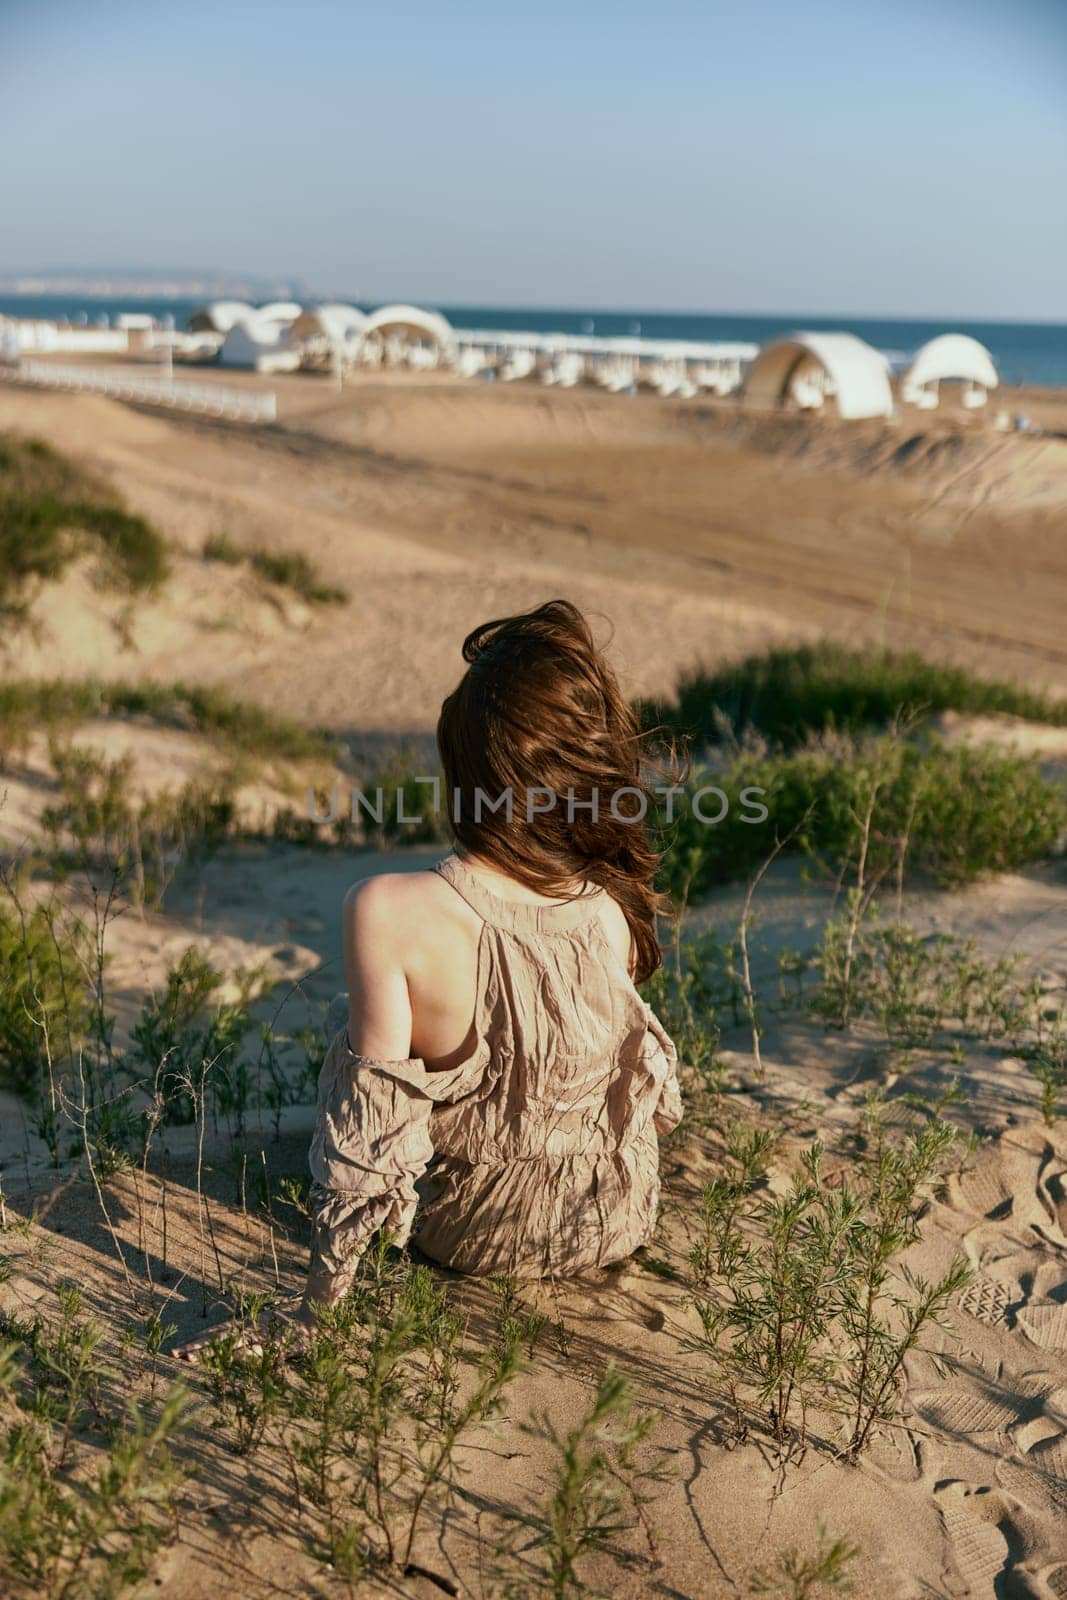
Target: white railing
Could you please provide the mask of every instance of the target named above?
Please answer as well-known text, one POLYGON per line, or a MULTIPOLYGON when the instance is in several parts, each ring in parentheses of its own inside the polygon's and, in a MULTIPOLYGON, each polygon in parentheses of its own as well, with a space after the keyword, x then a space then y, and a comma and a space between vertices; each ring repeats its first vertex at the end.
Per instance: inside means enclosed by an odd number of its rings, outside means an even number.
POLYGON ((197 412, 226 419, 254 422, 274 422, 277 418, 277 398, 274 392, 257 392, 125 371, 33 360, 22 360, 9 366, 0 363, 0 377, 37 386, 80 392, 100 393, 115 398, 197 412))

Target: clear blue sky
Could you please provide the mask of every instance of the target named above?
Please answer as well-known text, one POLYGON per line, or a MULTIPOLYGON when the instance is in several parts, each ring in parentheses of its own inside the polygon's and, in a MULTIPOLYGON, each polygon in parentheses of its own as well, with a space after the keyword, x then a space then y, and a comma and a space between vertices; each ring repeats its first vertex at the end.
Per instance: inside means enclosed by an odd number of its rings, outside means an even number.
POLYGON ((52 266, 209 267, 301 278, 324 291, 435 302, 1067 319, 1067 0, 618 0, 362 4, 357 0, 182 0, 0 0, 0 271, 52 266))

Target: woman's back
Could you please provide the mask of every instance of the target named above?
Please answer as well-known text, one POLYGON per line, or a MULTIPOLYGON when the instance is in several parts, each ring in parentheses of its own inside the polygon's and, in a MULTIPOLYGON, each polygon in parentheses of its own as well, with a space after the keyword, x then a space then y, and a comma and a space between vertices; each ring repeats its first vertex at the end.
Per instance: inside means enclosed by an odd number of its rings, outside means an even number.
MULTIPOLYGON (((330 1180, 349 1170, 365 1173, 375 1153, 363 1147, 368 1127, 394 1169, 407 1168, 421 1209, 413 1237, 425 1253, 456 1270, 529 1276, 571 1272, 623 1258, 649 1236, 658 1200, 656 1134, 678 1121, 674 1050, 630 979, 608 896, 600 890, 560 902, 512 891, 452 854, 436 866, 441 888, 450 898, 418 933, 402 921, 395 935, 420 947, 408 950, 413 1047, 419 1037, 443 1047, 433 1059, 385 1060, 353 1055, 343 1036, 334 1040, 323 1074, 319 1129, 312 1162, 321 1213, 328 1191, 343 1196, 344 1186, 330 1180), (344 1101, 354 1066, 361 1104, 376 1090, 377 1111, 353 1134, 330 1137, 346 1125, 344 1101), (452 935, 444 962, 433 963, 434 934, 452 935), (451 1012, 446 990, 452 980, 460 997, 451 1012), (400 1091, 404 1116, 391 1118, 400 1091)), ((410 902, 439 907, 428 885, 411 885, 410 902)), ((342 1221, 352 1223, 340 1198, 342 1221)))
MULTIPOLYGON (((361 969, 351 986, 349 1038, 355 1052, 371 1055, 412 1054, 433 1070, 458 1066, 474 1052, 481 938, 487 922, 505 923, 513 907, 517 926, 535 926, 537 908, 544 910, 542 926, 552 926, 554 908, 562 904, 480 864, 451 856, 430 871, 385 874, 360 883, 351 890, 345 906, 345 943, 350 953, 349 972, 357 962, 361 969), (406 995, 389 994, 390 971, 403 968, 406 995)), ((628 971, 630 960, 630 933, 623 911, 609 895, 585 885, 579 902, 600 923, 610 950, 628 971)))
POLYGON ((603 910, 607 896, 599 890, 562 902, 505 899, 456 854, 437 864, 437 873, 473 912, 480 926, 477 948, 473 1048, 467 1064, 477 1088, 458 1107, 454 1118, 441 1111, 437 1150, 446 1149, 445 1131, 452 1120, 462 1125, 460 1147, 495 1161, 532 1159, 547 1153, 568 1154, 587 1146, 591 1137, 610 1138, 609 1099, 619 1057, 631 1035, 644 1036, 647 1011, 608 936, 603 910), (477 1120, 470 1116, 475 1102, 482 1108, 477 1120))

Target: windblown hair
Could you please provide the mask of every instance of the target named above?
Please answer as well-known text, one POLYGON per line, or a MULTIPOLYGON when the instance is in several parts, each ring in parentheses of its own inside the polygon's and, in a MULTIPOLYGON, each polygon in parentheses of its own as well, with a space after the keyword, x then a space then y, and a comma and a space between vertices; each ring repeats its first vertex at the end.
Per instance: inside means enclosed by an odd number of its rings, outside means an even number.
POLYGON ((461 652, 469 667, 454 692, 444 701, 436 731, 456 844, 532 889, 560 899, 576 894, 575 884, 593 883, 608 891, 624 911, 632 935, 635 980, 644 981, 662 964, 655 918, 668 904, 653 886, 658 862, 644 818, 652 797, 642 767, 641 728, 579 609, 565 600, 552 600, 527 613, 484 623, 467 636, 461 652), (511 817, 499 802, 509 792, 513 797, 511 817))

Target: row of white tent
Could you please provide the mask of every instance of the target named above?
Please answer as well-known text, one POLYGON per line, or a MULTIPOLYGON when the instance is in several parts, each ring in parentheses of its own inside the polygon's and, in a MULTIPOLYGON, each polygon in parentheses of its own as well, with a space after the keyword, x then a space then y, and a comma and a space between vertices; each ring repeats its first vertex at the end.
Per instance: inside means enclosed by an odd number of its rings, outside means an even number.
POLYGON ((898 402, 925 410, 938 407, 942 383, 959 385, 961 402, 967 409, 983 405, 1000 380, 991 354, 978 340, 963 334, 942 334, 924 344, 913 358, 892 357, 847 332, 799 332, 760 346, 722 342, 701 344, 628 338, 573 339, 568 336, 457 331, 459 370, 471 374, 488 369, 504 379, 540 376, 542 383, 592 381, 614 390, 654 389, 662 394, 689 397, 704 391, 724 395, 742 393, 746 403, 759 407, 816 411, 831 402, 843 418, 891 416, 898 402))
POLYGON ((351 305, 330 302, 305 309, 294 302, 274 302, 258 308, 236 301, 220 301, 193 312, 190 318, 192 341, 201 354, 214 354, 219 365, 268 371, 324 368, 335 371, 356 365, 401 365, 425 367, 454 363, 455 339, 453 328, 439 313, 407 305, 389 305, 368 314, 351 305))
POLYGON ((331 303, 304 309, 294 303, 277 302, 258 308, 227 300, 200 309, 189 320, 198 353, 214 355, 220 365, 270 372, 304 368, 340 371, 356 366, 426 368, 449 367, 468 377, 482 375, 508 381, 530 378, 567 388, 585 380, 615 391, 646 387, 663 394, 690 395, 703 391, 726 395, 740 388, 745 368, 758 353, 758 345, 745 343, 650 340, 503 330, 453 328, 441 314, 407 305, 389 305, 367 314, 350 305, 331 303))
POLYGON ((926 410, 939 406, 941 384, 959 384, 961 402, 967 409, 983 406, 1000 381, 994 361, 987 348, 968 334, 942 334, 925 343, 911 359, 891 357, 847 332, 803 332, 774 341, 761 349, 749 368, 744 381, 745 398, 750 404, 816 411, 832 400, 839 415, 848 418, 890 416, 895 408, 893 378, 899 377, 898 393, 901 403, 926 410))
POLYGON ((898 403, 925 409, 937 408, 942 384, 959 385, 961 403, 969 409, 984 405, 1000 378, 988 349, 968 334, 944 334, 927 341, 913 358, 892 357, 847 332, 799 332, 760 346, 722 342, 701 344, 626 338, 576 339, 560 335, 510 334, 457 330, 459 370, 474 374, 487 368, 503 379, 540 376, 542 383, 592 381, 615 391, 649 387, 663 394, 687 397, 706 391, 721 395, 742 394, 747 404, 758 407, 818 411, 831 402, 842 418, 889 417, 898 403))
POLYGON ((463 374, 503 380, 532 379, 565 387, 584 381, 615 391, 649 388, 663 395, 740 394, 751 405, 815 411, 831 405, 843 418, 890 416, 897 403, 929 410, 939 405, 941 384, 957 384, 965 407, 982 406, 999 381, 992 354, 970 335, 944 334, 931 340, 911 359, 890 356, 847 332, 799 332, 762 346, 732 342, 698 342, 454 327, 439 313, 408 305, 389 305, 369 313, 339 302, 304 308, 292 301, 259 306, 221 300, 192 313, 188 334, 156 327, 148 316, 119 318, 114 328, 84 328, 0 318, 0 356, 18 360, 19 353, 122 353, 125 349, 163 347, 194 361, 213 360, 225 367, 277 371, 311 368, 340 373, 356 365, 427 369, 441 366, 463 374))
POLYGON ((305 309, 293 302, 277 302, 258 308, 232 301, 216 303, 192 314, 190 325, 204 352, 216 351, 220 365, 270 371, 318 368, 339 372, 356 365, 426 369, 440 366, 506 381, 533 379, 565 387, 588 381, 612 390, 650 389, 683 397, 705 392, 727 395, 741 391, 751 405, 814 411, 831 404, 843 418, 890 416, 897 401, 926 410, 938 406, 942 383, 958 384, 964 406, 982 406, 999 379, 990 351, 969 335, 945 334, 931 340, 909 361, 894 359, 849 332, 800 332, 762 346, 725 342, 702 343, 452 327, 441 314, 408 305, 389 305, 367 314, 349 304, 329 303, 305 309))

